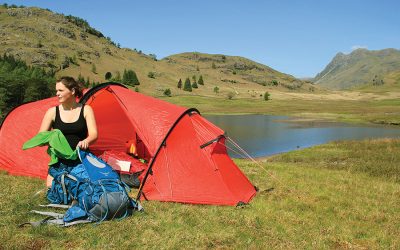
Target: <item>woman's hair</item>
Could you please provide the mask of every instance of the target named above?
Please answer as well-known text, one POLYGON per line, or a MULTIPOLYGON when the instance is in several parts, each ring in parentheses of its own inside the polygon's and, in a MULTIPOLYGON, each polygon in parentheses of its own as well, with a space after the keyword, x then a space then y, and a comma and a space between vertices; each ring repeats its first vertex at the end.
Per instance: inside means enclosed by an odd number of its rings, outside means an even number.
POLYGON ((75 80, 73 77, 65 76, 63 77, 62 77, 55 82, 59 83, 58 82, 64 83, 62 84, 70 90, 70 91, 75 90, 75 96, 79 98, 82 97, 83 93, 83 88, 82 84, 76 81, 75 80))

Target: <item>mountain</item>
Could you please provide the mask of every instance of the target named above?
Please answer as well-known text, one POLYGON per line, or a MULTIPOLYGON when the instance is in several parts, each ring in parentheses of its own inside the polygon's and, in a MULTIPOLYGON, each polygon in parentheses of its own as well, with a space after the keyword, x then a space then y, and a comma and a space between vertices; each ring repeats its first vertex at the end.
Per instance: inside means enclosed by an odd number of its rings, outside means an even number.
POLYGON ((400 86, 400 51, 395 49, 388 49, 373 51, 365 49, 357 49, 347 55, 343 53, 338 53, 326 67, 323 71, 318 74, 314 79, 314 83, 331 89, 347 89, 372 86, 400 86))
MULTIPOLYGON (((238 97, 249 97, 263 93, 269 88, 286 91, 308 91, 311 84, 298 79, 290 75, 279 72, 269 67, 241 57, 222 55, 213 55, 196 52, 191 52, 174 55, 158 60, 154 54, 147 55, 136 49, 122 48, 99 31, 93 28, 84 20, 78 17, 68 16, 47 10, 34 7, 13 8, 0 6, 0 53, 14 56, 30 65, 42 67, 49 71, 54 72, 56 76, 68 75, 76 77, 80 75, 92 82, 105 82, 105 73, 110 72, 115 79, 117 74, 123 75, 124 70, 134 70, 140 82, 139 91, 153 96, 162 95, 165 89, 170 88, 173 95, 194 95, 215 96, 214 88, 218 87, 220 93, 235 92, 238 97), (180 78, 184 82, 187 77, 192 81, 194 75, 197 81, 201 75, 204 80, 204 85, 190 93, 177 88, 177 84, 180 78)), ((135 30, 128 31, 135 37, 135 30)))

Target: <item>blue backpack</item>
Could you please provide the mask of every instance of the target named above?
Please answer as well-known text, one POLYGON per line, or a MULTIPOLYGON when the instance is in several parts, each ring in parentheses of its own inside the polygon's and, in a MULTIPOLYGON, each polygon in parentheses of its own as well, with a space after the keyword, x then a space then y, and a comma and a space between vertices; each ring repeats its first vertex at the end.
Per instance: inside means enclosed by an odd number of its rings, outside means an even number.
POLYGON ((55 207, 68 208, 65 214, 51 213, 53 212, 32 211, 32 212, 48 216, 47 218, 38 222, 25 223, 21 225, 29 224, 36 226, 42 224, 55 224, 64 226, 68 226, 80 223, 97 222, 119 218, 123 218, 131 214, 135 210, 141 211, 142 207, 136 202, 128 196, 127 191, 130 188, 120 181, 119 176, 107 163, 88 152, 77 149, 79 157, 82 163, 72 168, 70 172, 64 171, 55 177, 51 190, 47 196, 51 203, 45 207, 55 207), (71 202, 72 206, 67 205, 71 202))

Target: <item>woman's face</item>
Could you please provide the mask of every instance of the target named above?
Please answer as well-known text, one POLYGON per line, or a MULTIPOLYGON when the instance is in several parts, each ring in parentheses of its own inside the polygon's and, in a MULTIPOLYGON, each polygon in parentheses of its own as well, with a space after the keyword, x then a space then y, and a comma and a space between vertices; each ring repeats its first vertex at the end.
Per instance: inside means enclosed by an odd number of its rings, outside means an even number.
POLYGON ((69 101, 75 99, 74 92, 76 91, 72 91, 67 88, 62 82, 57 82, 56 85, 56 96, 57 96, 60 103, 64 103, 69 101))

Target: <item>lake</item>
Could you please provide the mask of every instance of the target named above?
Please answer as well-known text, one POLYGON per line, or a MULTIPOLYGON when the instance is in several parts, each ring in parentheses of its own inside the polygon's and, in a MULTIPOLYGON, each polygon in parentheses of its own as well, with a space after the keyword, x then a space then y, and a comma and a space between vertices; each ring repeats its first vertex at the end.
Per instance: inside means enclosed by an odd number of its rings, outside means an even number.
MULTIPOLYGON (((286 116, 258 115, 205 115, 204 117, 221 128, 242 148, 253 157, 261 157, 308 147, 325 143, 336 140, 358 140, 370 138, 400 138, 400 128, 377 126, 372 125, 368 126, 343 123, 316 121, 299 121, 286 116)), ((228 149, 230 156, 239 159, 245 157, 228 149)), ((227 146, 236 150, 231 144, 227 143, 227 146)))

